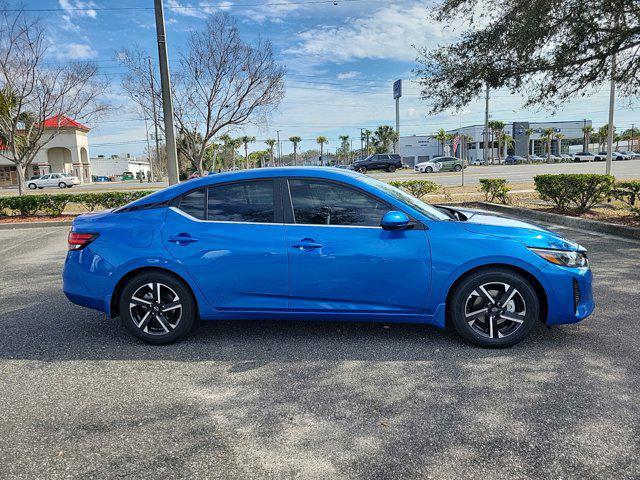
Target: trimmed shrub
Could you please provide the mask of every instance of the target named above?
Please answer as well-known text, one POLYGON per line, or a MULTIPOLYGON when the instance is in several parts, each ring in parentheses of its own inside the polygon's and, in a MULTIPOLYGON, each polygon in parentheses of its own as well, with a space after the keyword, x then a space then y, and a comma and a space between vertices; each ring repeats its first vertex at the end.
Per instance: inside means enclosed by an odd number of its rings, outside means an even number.
POLYGON ((535 176, 534 181, 536 189, 543 200, 551 201, 557 210, 563 213, 573 211, 579 214, 587 212, 593 208, 597 203, 607 198, 611 194, 615 181, 614 176, 598 174, 545 174, 535 176))
POLYGON ((151 193, 150 191, 131 191, 127 192, 94 192, 75 194, 56 194, 28 195, 4 197, 0 197, 0 213, 6 211, 23 216, 32 216, 37 214, 58 215, 62 214, 69 203, 76 203, 81 204, 90 211, 94 211, 97 207, 101 207, 105 209, 116 208, 127 204, 139 198, 141 198, 151 193))
MULTIPOLYGON (((623 203, 624 203, 626 208, 635 216, 640 217, 640 181, 625 181, 621 182, 617 182, 612 191, 612 196, 623 203)), ((1 204, 0 209, 1 211, 1 204)))
POLYGON ((438 185, 433 182, 426 180, 412 180, 408 181, 393 181, 388 183, 393 186, 401 189, 405 191, 415 197, 420 198, 427 194, 436 192, 438 189, 438 185))
POLYGON ((72 202, 75 195, 67 194, 57 194, 55 195, 41 195, 41 202, 40 206, 39 211, 43 213, 56 216, 61 215, 64 211, 68 203, 72 202))
POLYGON ((496 200, 503 204, 509 204, 508 192, 512 189, 507 184, 507 179, 492 179, 482 178, 478 180, 480 184, 479 190, 485 194, 485 200, 491 202, 495 202, 496 200))

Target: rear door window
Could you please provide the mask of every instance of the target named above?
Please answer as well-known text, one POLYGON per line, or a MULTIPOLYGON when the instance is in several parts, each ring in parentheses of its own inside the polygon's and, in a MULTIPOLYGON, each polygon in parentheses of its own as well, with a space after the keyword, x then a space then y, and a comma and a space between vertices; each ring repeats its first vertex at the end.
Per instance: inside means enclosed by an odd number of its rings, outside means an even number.
POLYGON ((262 180, 260 181, 241 182, 225 185, 213 186, 208 189, 207 212, 207 220, 216 221, 251 222, 256 223, 275 223, 274 194, 273 180, 262 180))

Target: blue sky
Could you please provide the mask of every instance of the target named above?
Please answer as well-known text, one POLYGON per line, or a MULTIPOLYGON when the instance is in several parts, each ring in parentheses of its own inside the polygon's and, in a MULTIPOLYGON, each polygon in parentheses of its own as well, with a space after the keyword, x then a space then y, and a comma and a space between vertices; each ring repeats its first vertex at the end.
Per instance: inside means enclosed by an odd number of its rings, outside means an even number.
MULTIPOLYGON (((401 100, 401 134, 431 134, 441 127, 448 129, 462 125, 483 123, 483 101, 474 102, 462 111, 427 117, 427 106, 420 100, 412 71, 417 53, 413 46, 437 46, 450 40, 454 34, 450 26, 435 23, 428 15, 433 2, 424 1, 338 0, 334 3, 298 3, 306 0, 165 0, 170 58, 183 48, 190 30, 202 28, 205 16, 217 10, 224 10, 237 17, 242 36, 249 41, 259 36, 272 40, 277 59, 287 67, 285 98, 268 126, 259 128, 250 125, 236 130, 233 135, 251 134, 257 137, 254 149, 264 149, 263 139, 274 138, 278 129, 282 140, 296 134, 303 138, 302 149, 316 148, 315 137, 323 134, 330 139, 329 148, 338 147, 338 135, 349 134, 359 148, 359 132, 361 127, 373 129, 383 123, 393 125, 395 112, 391 86, 394 79, 403 78, 404 95, 401 100)), ((47 21, 52 44, 49 54, 58 61, 88 59, 98 62, 101 72, 111 79, 111 88, 106 96, 119 109, 94 127, 90 135, 91 155, 125 153, 142 154, 146 145, 144 123, 138 120, 120 89, 120 75, 124 70, 115 60, 115 52, 122 47, 137 44, 147 49, 155 62, 157 55, 153 10, 134 7, 152 7, 152 0, 30 0, 27 9, 55 9, 41 14, 47 21), (100 10, 106 7, 130 7, 125 10, 100 10)), ((490 110, 492 118, 506 121, 521 120, 572 120, 590 118, 598 126, 607 122, 608 88, 564 106, 553 116, 547 111, 521 109, 522 99, 507 92, 493 92, 490 110)), ((640 125, 639 103, 618 99, 615 125, 622 129, 640 125)), ((289 142, 283 142, 283 153, 291 150, 289 142)))

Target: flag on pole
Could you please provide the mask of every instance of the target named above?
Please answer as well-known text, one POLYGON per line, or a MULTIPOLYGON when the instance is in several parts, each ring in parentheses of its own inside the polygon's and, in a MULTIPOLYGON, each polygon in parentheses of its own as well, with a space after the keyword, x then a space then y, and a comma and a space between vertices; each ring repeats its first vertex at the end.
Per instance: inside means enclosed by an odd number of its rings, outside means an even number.
POLYGON ((460 142, 460 138, 459 135, 456 135, 453 140, 453 153, 455 156, 457 148, 460 142))

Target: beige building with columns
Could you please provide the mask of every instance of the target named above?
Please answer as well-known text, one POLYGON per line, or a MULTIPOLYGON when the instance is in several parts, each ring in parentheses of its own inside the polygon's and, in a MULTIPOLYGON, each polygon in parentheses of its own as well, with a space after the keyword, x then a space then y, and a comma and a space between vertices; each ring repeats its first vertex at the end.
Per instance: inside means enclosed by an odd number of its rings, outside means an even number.
MULTIPOLYGON (((47 139, 48 134, 47 130, 58 130, 54 138, 48 142, 38 153, 26 173, 27 180, 34 175, 42 175, 48 173, 65 173, 77 176, 81 183, 92 183, 88 138, 89 128, 67 117, 53 117, 45 121, 45 131, 42 138, 47 139)), ((0 156, 0 187, 17 185, 17 173, 15 165, 7 159, 0 156)))

